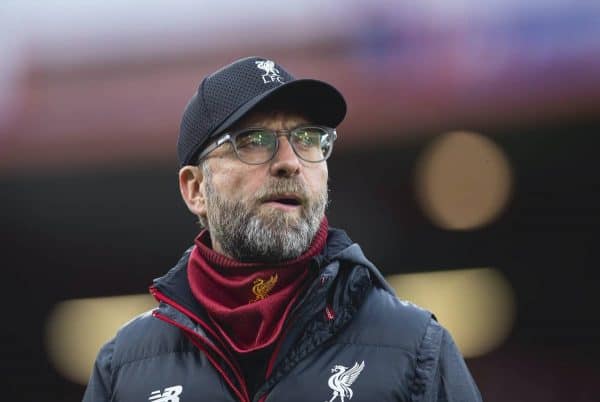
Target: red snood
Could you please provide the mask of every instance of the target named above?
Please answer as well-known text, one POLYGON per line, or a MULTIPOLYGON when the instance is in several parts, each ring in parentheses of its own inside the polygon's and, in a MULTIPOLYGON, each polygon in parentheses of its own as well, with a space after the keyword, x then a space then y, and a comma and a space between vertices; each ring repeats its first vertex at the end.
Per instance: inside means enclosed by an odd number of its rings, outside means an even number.
POLYGON ((240 262, 224 256, 212 250, 208 230, 202 231, 196 239, 194 248, 191 253, 187 269, 188 280, 193 294, 207 311, 214 325, 227 344, 237 353, 248 353, 273 344, 282 332, 285 321, 295 302, 304 289, 310 275, 309 266, 310 259, 322 251, 326 243, 328 226, 327 219, 324 218, 308 250, 296 259, 276 264, 248 263, 240 262))

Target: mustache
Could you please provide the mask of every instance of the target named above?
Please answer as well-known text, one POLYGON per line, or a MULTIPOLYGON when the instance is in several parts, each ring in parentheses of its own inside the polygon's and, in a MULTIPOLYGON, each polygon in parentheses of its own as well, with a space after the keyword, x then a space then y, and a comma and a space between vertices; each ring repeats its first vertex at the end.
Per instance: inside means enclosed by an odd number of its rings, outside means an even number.
POLYGON ((256 192, 255 197, 257 199, 261 202, 263 202, 277 196, 293 194, 298 197, 302 204, 306 203, 309 197, 305 187, 300 180, 295 178, 293 179, 288 178, 284 179, 279 179, 273 178, 256 192))

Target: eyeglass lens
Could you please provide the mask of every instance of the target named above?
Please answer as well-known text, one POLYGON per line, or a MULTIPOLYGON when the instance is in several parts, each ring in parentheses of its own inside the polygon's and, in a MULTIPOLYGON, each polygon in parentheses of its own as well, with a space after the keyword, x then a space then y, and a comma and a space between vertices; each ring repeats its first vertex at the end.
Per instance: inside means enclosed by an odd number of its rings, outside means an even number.
MULTIPOLYGON (((240 159, 245 162, 256 164, 266 162, 272 158, 277 148, 278 136, 276 132, 264 129, 250 129, 238 134, 234 139, 235 149, 240 159)), ((333 144, 332 134, 323 128, 315 127, 307 127, 305 128, 299 128, 291 131, 289 137, 290 144, 295 152, 300 158, 310 162, 318 162, 324 160, 330 155, 333 144)))

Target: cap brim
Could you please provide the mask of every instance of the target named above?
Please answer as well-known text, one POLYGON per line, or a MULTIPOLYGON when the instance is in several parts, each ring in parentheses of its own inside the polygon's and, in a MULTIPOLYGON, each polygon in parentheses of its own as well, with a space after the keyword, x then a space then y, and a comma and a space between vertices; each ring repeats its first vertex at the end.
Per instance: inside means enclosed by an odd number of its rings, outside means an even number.
POLYGON ((281 85, 256 97, 244 104, 227 117, 208 137, 213 138, 227 130, 253 109, 268 100, 276 100, 280 96, 285 105, 310 118, 312 122, 332 127, 336 127, 344 119, 346 112, 346 103, 340 92, 333 86, 322 81, 310 79, 298 79, 281 85))

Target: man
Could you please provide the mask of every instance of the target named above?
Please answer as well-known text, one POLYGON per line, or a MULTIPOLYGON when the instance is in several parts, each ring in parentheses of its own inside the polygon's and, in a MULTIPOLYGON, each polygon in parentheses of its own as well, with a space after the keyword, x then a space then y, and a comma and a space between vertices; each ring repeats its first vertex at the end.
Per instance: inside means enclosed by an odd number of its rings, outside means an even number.
POLYGON ((158 308, 129 322, 100 351, 84 398, 86 402, 151 400, 157 402, 197 401, 330 401, 478 401, 482 399, 452 339, 429 312, 398 299, 381 275, 343 231, 329 228, 325 213, 328 198, 326 162, 337 136, 335 128, 347 112, 344 98, 335 88, 321 81, 295 78, 274 61, 254 56, 236 61, 205 78, 184 111, 178 143, 179 183, 184 202, 205 228, 174 268, 153 283, 150 291, 160 303, 158 308))

